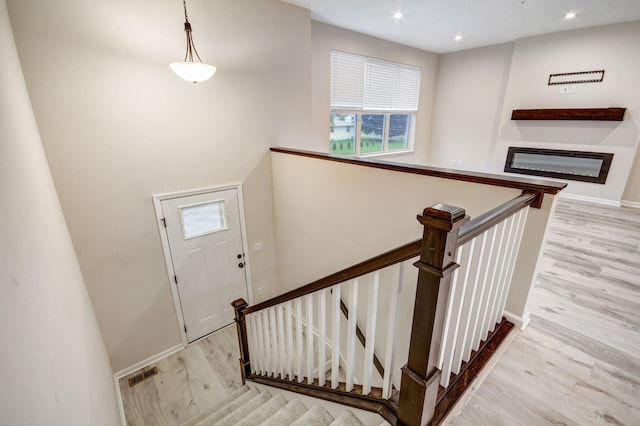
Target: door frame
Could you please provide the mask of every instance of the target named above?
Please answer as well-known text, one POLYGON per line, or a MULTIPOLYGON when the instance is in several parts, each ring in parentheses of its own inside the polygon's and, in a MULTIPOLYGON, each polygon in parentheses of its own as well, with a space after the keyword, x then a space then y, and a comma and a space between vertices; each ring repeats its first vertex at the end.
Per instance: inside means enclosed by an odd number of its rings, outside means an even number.
POLYGON ((246 262, 250 255, 246 229, 242 185, 241 183, 229 184, 183 191, 152 195, 156 217, 156 222, 161 240, 164 258, 167 270, 168 278, 173 300, 183 347, 189 346, 185 326, 183 311, 181 305, 177 285, 174 278, 176 275, 173 265, 167 232, 163 222, 164 215, 162 209, 162 201, 170 199, 217 192, 227 190, 236 190, 238 198, 239 215, 242 239, 241 239, 243 250, 245 254, 245 274, 247 287, 248 303, 253 304, 253 292, 252 287, 250 262, 246 262))

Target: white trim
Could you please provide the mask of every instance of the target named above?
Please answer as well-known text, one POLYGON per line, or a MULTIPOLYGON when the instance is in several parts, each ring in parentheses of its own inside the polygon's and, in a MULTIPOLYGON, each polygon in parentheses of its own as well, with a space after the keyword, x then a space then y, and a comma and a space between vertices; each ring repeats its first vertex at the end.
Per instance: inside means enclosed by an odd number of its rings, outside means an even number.
MULTIPOLYGON (((217 192, 227 190, 236 190, 238 204, 242 246, 245 254, 245 265, 250 253, 248 247, 247 234, 245 220, 242 184, 240 183, 229 184, 195 189, 184 191, 153 195, 153 201, 156 215, 156 219, 161 241, 173 301, 179 327, 180 334, 183 347, 185 347, 189 344, 186 332, 183 314, 177 287, 174 282, 175 272, 171 258, 168 238, 165 227, 162 222, 164 215, 162 208, 162 201, 177 198, 217 192)), ((253 295, 250 268, 250 262, 244 270, 246 279, 248 303, 253 305, 253 295)))
POLYGON ((619 201, 612 200, 600 198, 586 196, 561 192, 559 196, 561 198, 569 199, 588 202, 605 205, 617 207, 621 207, 621 202, 619 201))
POLYGON ((114 382, 116 389, 116 394, 121 420, 122 426, 127 426, 126 419, 124 407, 119 382, 120 379, 136 371, 173 354, 185 348, 185 344, 179 344, 172 347, 124 369, 119 371, 114 374, 114 382))
POLYGON ((525 311, 523 318, 510 312, 505 310, 503 313, 503 315, 508 321, 512 323, 516 326, 521 330, 523 330, 527 327, 531 320, 530 315, 530 311, 525 311))
POLYGON ((628 207, 633 208, 640 209, 640 202, 623 200, 620 203, 622 207, 628 207))
POLYGON ((121 422, 121 426, 127 426, 126 422, 126 418, 124 408, 122 397, 119 384, 119 380, 114 374, 114 381, 116 389, 116 394, 119 410, 121 422))
POLYGON ((185 348, 187 346, 182 344, 178 344, 163 351, 144 360, 143 360, 115 373, 114 377, 118 380, 134 372, 151 364, 159 361, 164 358, 169 356, 185 348))

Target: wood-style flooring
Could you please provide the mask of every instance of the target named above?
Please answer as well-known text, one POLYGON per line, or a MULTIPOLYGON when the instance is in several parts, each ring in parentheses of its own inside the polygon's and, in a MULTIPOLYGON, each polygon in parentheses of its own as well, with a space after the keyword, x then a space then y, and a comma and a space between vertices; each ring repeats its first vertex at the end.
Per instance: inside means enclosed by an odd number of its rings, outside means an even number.
MULTIPOLYGON (((455 409, 461 413, 445 422, 456 425, 640 425, 640 211, 560 199, 545 243, 541 268, 531 300, 532 320, 527 329, 517 334, 486 378, 464 406, 455 409)), ((154 364, 161 370, 158 375, 130 388, 125 377, 119 382, 128 425, 178 425, 230 393, 241 385, 238 363, 239 354, 235 329, 232 325, 154 364)))
POLYGON ((232 393, 236 389, 242 386, 239 364, 239 352, 235 325, 231 325, 198 341, 184 349, 153 364, 158 367, 159 374, 129 388, 128 378, 138 373, 133 373, 119 381, 125 415, 128 426, 149 426, 153 425, 172 426, 179 425, 205 410, 232 393))
POLYGON ((640 425, 640 210, 620 208, 560 199, 544 247, 542 262, 530 303, 532 318, 530 325, 517 335, 458 416, 446 422, 455 425, 640 425))

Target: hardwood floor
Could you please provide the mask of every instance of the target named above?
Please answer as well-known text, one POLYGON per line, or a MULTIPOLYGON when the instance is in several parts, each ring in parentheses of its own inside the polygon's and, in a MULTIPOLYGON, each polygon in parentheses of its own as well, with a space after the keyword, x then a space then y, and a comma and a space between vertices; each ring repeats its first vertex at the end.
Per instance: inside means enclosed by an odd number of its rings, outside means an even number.
POLYGON ((139 372, 123 378, 119 382, 126 419, 129 426, 148 425, 157 425, 170 426, 179 425, 222 400, 242 385, 239 367, 239 353, 235 325, 230 325, 188 347, 153 364, 158 367, 159 374, 130 388, 127 379, 139 372))
MULTIPOLYGON (((458 416, 444 420, 447 425, 602 425, 640 425, 640 210, 602 206, 560 199, 544 249, 542 265, 531 300, 532 320, 528 328, 515 336, 494 367, 464 407, 457 407, 458 416)), ((120 383, 128 425, 177 425, 210 406, 240 386, 236 330, 232 325, 155 364, 161 370, 158 375, 131 388, 124 377, 120 383)))
POLYGON ((640 210, 611 207, 560 199, 551 226, 544 248, 542 264, 531 299, 532 322, 527 329, 519 333, 457 417, 446 420, 450 425, 539 425, 552 424, 575 425, 640 425, 640 210))

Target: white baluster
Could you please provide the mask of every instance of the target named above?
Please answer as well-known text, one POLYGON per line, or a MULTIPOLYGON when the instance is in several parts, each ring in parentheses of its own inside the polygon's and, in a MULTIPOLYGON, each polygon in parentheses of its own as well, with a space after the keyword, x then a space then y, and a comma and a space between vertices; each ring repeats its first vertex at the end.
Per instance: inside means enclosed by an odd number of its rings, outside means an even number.
POLYGON ((307 326, 306 330, 307 342, 307 376, 308 384, 312 384, 314 379, 314 366, 313 359, 314 355, 313 348, 314 326, 313 313, 313 298, 312 294, 306 295, 306 322, 307 326))
POLYGON ((460 324, 462 316, 462 310, 467 289, 464 282, 467 275, 467 271, 470 257, 470 246, 468 243, 458 247, 456 255, 456 262, 461 266, 455 270, 452 279, 452 285, 450 297, 451 302, 447 309, 451 313, 449 321, 448 332, 443 341, 441 357, 442 361, 441 366, 441 385, 446 388, 448 386, 453 366, 455 354, 461 351, 461 345, 458 341, 458 337, 460 330, 460 324))
POLYGON ((339 382, 339 373, 340 351, 340 335, 341 309, 340 305, 341 297, 341 283, 332 288, 332 356, 331 389, 337 389, 339 382))
POLYGON ((505 240, 503 245, 504 247, 498 260, 499 274, 497 279, 498 289, 497 297, 494 303, 490 320, 491 320, 489 330, 492 331, 495 329, 496 321, 500 308, 500 298, 504 291, 505 285, 505 279, 509 253, 511 253, 514 240, 513 236, 514 226, 514 215, 504 220, 505 226, 505 240))
POLYGON ((379 287, 379 271, 376 271, 373 275, 373 283, 369 286, 368 291, 367 319, 366 330, 366 336, 363 371, 363 395, 368 395, 371 391, 373 371, 373 363, 376 329, 378 293, 379 287))
POLYGON ((495 288, 489 303, 489 309, 486 321, 483 325, 483 340, 487 337, 490 329, 492 329, 492 322, 499 294, 500 288, 498 279, 499 277, 499 268, 500 260, 503 256, 504 248, 505 220, 496 226, 496 241, 495 254, 491 261, 491 280, 492 284, 495 288))
POLYGON ((392 387, 392 377, 396 351, 395 348, 399 316, 400 309, 399 309, 402 286, 404 275, 404 261, 398 265, 398 274, 396 279, 392 281, 389 306, 389 311, 387 332, 385 354, 384 376, 383 380, 382 395, 384 399, 390 399, 392 387))
POLYGON ((280 378, 283 379, 285 378, 285 367, 286 363, 287 355, 285 351, 285 338, 284 323, 283 306, 284 305, 280 304, 276 306, 277 321, 279 352, 279 358, 278 362, 279 366, 280 378))
POLYGON ((503 314, 509 289, 518 254, 525 228, 529 209, 526 207, 519 212, 518 222, 513 252, 510 257, 508 271, 506 279, 506 284, 501 297, 499 305, 497 321, 503 314))
POLYGON ((318 291, 318 330, 319 334, 318 343, 318 382, 319 386, 324 386, 326 381, 326 307, 326 290, 324 289, 318 291))
POLYGON ((350 288, 349 307, 349 317, 347 327, 347 352, 346 391, 351 392, 354 387, 355 347, 356 339, 356 332, 358 300, 358 279, 356 278, 351 284, 350 288))
POLYGON ((465 288, 465 294, 458 331, 456 339, 456 346, 452 368, 452 372, 456 374, 460 371, 460 367, 464 358, 464 351, 465 343, 468 332, 470 312, 471 305, 472 305, 475 291, 472 284, 469 279, 471 271, 472 256, 475 246, 476 239, 474 239, 469 243, 465 244, 463 247, 469 246, 469 253, 466 264, 464 265, 465 269, 462 284, 465 288))
POLYGON ((477 297, 476 297, 470 322, 471 327, 469 337, 467 343, 468 352, 470 353, 474 346, 474 344, 480 337, 482 327, 479 321, 484 308, 488 301, 487 289, 488 287, 483 279, 486 263, 486 250, 486 232, 477 237, 480 239, 480 245, 476 245, 476 252, 474 255, 476 264, 475 273, 472 278, 477 290, 477 297))
POLYGON ((297 348, 296 357, 296 371, 298 382, 303 383, 304 377, 302 366, 303 350, 302 317, 302 297, 295 299, 296 313, 296 344, 297 348))
POLYGON ((254 329, 252 321, 253 315, 250 314, 245 316, 245 320, 247 335, 247 342, 249 346, 249 350, 251 371, 252 375, 256 372, 256 368, 258 360, 258 351, 254 339, 254 329))
POLYGON ((255 330, 256 338, 258 345, 257 355, 258 357, 258 363, 257 368, 260 374, 265 375, 265 359, 266 353, 264 349, 264 343, 263 328, 262 323, 261 312, 256 312, 253 317, 255 325, 255 330))
POLYGON ((288 376, 288 380, 293 380, 294 374, 294 369, 293 367, 295 355, 293 340, 293 327, 292 316, 293 314, 291 301, 287 301, 285 304, 286 332, 287 348, 287 367, 286 371, 288 376))
POLYGON ((272 357, 272 361, 270 367, 274 378, 277 377, 279 368, 279 363, 278 338, 276 321, 275 306, 267 309, 269 314, 270 336, 271 349, 272 357))
POLYGON ((270 376, 272 372, 272 364, 271 341, 270 337, 269 328, 268 314, 267 310, 262 310, 262 318, 264 338, 265 357, 266 359, 265 366, 265 370, 264 375, 270 376))
POLYGON ((483 261, 483 273, 482 282, 484 287, 485 287, 486 299, 483 304, 478 322, 478 332, 472 346, 473 350, 478 350, 480 342, 486 339, 488 331, 484 326, 487 322, 487 318, 492 301, 495 296, 497 286, 489 278, 494 255, 496 236, 496 227, 494 226, 485 232, 485 240, 487 244, 485 251, 486 254, 483 261))

